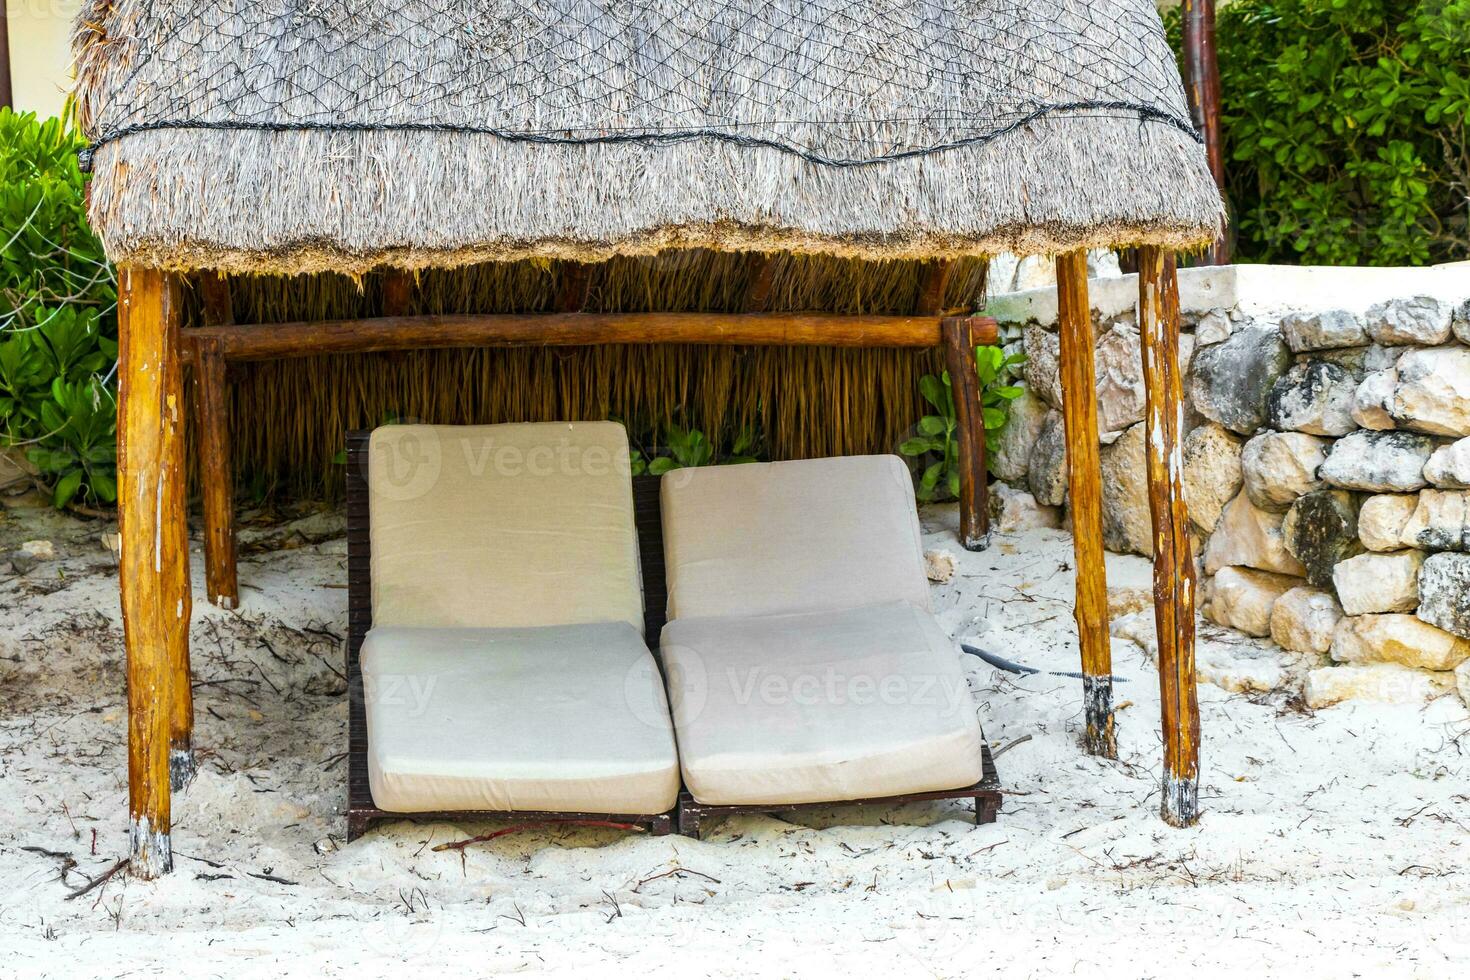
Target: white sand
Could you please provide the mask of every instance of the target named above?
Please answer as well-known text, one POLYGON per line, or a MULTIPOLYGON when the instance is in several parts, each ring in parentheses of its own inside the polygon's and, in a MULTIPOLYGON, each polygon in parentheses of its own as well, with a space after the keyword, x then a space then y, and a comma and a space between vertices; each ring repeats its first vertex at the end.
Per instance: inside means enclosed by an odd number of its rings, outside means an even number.
MULTIPOLYGON (((244 609, 227 614, 198 603, 193 634, 202 775, 175 804, 176 873, 154 884, 118 877, 74 902, 65 897, 126 853, 125 708, 115 572, 97 537, 105 528, 32 510, 0 511, 0 552, 35 538, 54 540, 57 556, 22 576, 0 576, 0 976, 408 976, 402 971, 614 975, 682 970, 693 976, 956 976, 970 974, 1113 976, 1465 976, 1470 960, 1470 716, 1454 695, 1420 706, 1348 704, 1308 714, 1288 692, 1244 696, 1202 684, 1205 819, 1196 830, 1174 831, 1158 820, 1159 726, 1155 670, 1136 645, 1116 639, 1121 762, 1098 762, 1077 749, 1081 684, 1065 678, 1009 676, 967 657, 988 735, 997 747, 1031 735, 998 761, 1008 797, 997 825, 975 828, 963 803, 921 805, 874 816, 840 809, 795 821, 763 816, 715 823, 704 842, 582 829, 524 832, 456 854, 429 847, 484 831, 483 825, 388 826, 341 850, 317 843, 343 834, 345 705, 336 676, 345 626, 345 548, 331 517, 306 520, 287 541, 302 546, 243 558, 244 609)), ((1075 669, 1069 539, 1058 531, 1029 531, 972 556, 953 544, 953 508, 930 512, 929 547, 953 550, 960 568, 934 595, 944 625, 1011 659, 1048 669, 1075 669)), ((1298 676, 1269 646, 1216 632, 1201 640, 1201 661, 1233 687, 1257 665, 1298 676)), ((1147 586, 1148 566, 1138 558, 1115 558, 1109 568, 1114 584, 1147 586)))

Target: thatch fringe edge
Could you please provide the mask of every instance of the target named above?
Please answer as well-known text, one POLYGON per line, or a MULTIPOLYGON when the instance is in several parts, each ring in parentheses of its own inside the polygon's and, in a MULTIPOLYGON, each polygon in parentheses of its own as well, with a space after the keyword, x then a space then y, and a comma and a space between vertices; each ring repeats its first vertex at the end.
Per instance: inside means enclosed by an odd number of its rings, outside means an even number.
POLYGON ((1001 253, 1048 254, 1074 249, 1149 244, 1183 250, 1209 243, 1222 227, 1224 209, 1198 144, 1173 127, 1091 112, 1043 119, 996 142, 861 168, 821 167, 769 148, 739 147, 713 140, 671 145, 527 145, 478 134, 354 132, 348 133, 169 130, 137 133, 101 148, 94 162, 90 216, 113 261, 173 269, 214 269, 233 274, 363 273, 376 268, 450 268, 486 262, 559 259, 589 262, 689 248, 822 254, 859 259, 932 258, 1001 253))

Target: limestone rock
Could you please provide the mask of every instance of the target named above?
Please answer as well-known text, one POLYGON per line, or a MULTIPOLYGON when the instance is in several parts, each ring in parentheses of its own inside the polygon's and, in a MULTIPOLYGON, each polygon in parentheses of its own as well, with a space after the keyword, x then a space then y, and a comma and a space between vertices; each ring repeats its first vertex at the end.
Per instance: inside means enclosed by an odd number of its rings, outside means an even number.
MULTIPOLYGON (((1452 330, 1456 338, 1462 343, 1470 345, 1470 299, 1466 299, 1455 309, 1452 319, 1452 330)), ((1467 703, 1470 703, 1470 698, 1467 698, 1467 703)))
POLYGON ((1026 387, 1053 408, 1060 409, 1062 405, 1062 395, 1059 371, 1059 338, 1057 334, 1035 324, 1026 327, 1023 336, 1023 346, 1027 358, 1023 372, 1026 387))
POLYGON ((1211 310, 1201 317, 1195 327, 1194 334, 1196 343, 1202 346, 1222 342, 1230 336, 1234 329, 1234 325, 1226 310, 1216 308, 1211 310))
POLYGON ((1432 345, 1444 343, 1450 337, 1452 308, 1449 303, 1430 296, 1418 296, 1410 298, 1398 298, 1377 304, 1369 309, 1365 317, 1366 331, 1373 340, 1381 344, 1405 344, 1432 345))
POLYGON ((1287 314, 1281 321, 1281 328, 1284 339, 1293 352, 1302 352, 1366 345, 1369 341, 1362 319, 1356 314, 1344 309, 1320 312, 1287 314))
POLYGON ((1217 624, 1239 630, 1252 636, 1263 637, 1270 635, 1270 625, 1273 606, 1282 595, 1301 584, 1301 579, 1252 569, 1231 566, 1220 569, 1212 579, 1208 609, 1208 618, 1217 624))
POLYGON ((1417 495, 1380 494, 1369 497, 1362 503, 1358 515, 1358 530, 1360 540, 1367 549, 1376 552, 1396 551, 1404 546, 1403 535, 1404 529, 1419 504, 1417 495))
POLYGON ((1363 368, 1365 372, 1374 372, 1394 369, 1400 357, 1406 352, 1414 348, 1403 346, 1388 346, 1373 344, 1364 350, 1363 368))
POLYGON ((987 435, 987 456, 991 470, 998 479, 1017 484, 1026 479, 1032 450, 1045 422, 1049 409, 1029 388, 1025 388, 1020 396, 1010 402, 1007 420, 999 432, 987 435))
POLYGON ((1348 489, 1382 492, 1410 492, 1427 486, 1422 469, 1437 446, 1431 438, 1407 432, 1372 432, 1358 431, 1344 437, 1333 444, 1324 463, 1318 469, 1318 477, 1331 486, 1348 489))
POLYGON ((1424 476, 1431 483, 1437 487, 1449 489, 1463 489, 1470 488, 1470 438, 1465 438, 1436 450, 1430 457, 1424 468, 1424 476))
POLYGON ((1470 658, 1470 641, 1425 623, 1412 615, 1392 613, 1379 615, 1348 616, 1341 620, 1335 630, 1330 651, 1333 660, 1346 663, 1394 663, 1413 668, 1436 671, 1449 671, 1470 658))
POLYGON ((1013 291, 1023 291, 1056 285, 1055 263, 1044 256, 1032 255, 1021 257, 1017 263, 1013 291))
POLYGON ((1331 593, 1307 586, 1298 586, 1281 595, 1273 606, 1270 624, 1270 634, 1275 643, 1286 649, 1305 653, 1326 654, 1330 648, 1334 631, 1344 612, 1331 593))
POLYGON ((1243 435, 1252 434, 1266 422, 1268 397, 1276 381, 1289 369, 1291 356, 1278 330, 1266 325, 1253 325, 1238 329, 1225 341, 1199 350, 1195 355, 1189 390, 1195 408, 1205 417, 1243 435))
POLYGON ((1309 707, 1321 708, 1347 700, 1357 700, 1396 704, 1419 704, 1452 690, 1453 674, 1427 672, 1389 663, 1323 667, 1309 672, 1304 689, 1304 697, 1309 707))
POLYGON ((1390 412, 1398 426, 1416 431, 1459 437, 1470 435, 1470 349, 1458 347, 1409 351, 1401 357, 1396 368, 1397 383, 1389 405, 1390 412))
POLYGON ((1109 629, 1110 635, 1136 643, 1150 662, 1156 663, 1159 656, 1156 621, 1152 608, 1126 614, 1111 621, 1109 629))
POLYGON ((1242 443, 1239 437, 1217 423, 1207 423, 1191 431, 1183 441, 1183 493, 1191 521, 1202 535, 1208 535, 1214 529, 1226 504, 1237 495, 1242 485, 1242 443))
POLYGON ((1312 585, 1322 588, 1332 587, 1334 569, 1338 563, 1361 552, 1357 526, 1357 503, 1353 495, 1342 491, 1318 490, 1302 496, 1292 506, 1283 520, 1282 531, 1286 549, 1304 566, 1303 574, 1312 585))
POLYGON ((1058 507, 1039 504, 1030 492, 998 481, 991 484, 989 490, 989 509, 993 529, 1003 533, 1012 533, 1035 528, 1059 528, 1062 524, 1062 514, 1058 507))
POLYGON ((1269 643, 1232 638, 1233 642, 1214 642, 1201 645, 1197 652, 1196 667, 1199 680, 1234 693, 1264 693, 1292 686, 1293 677, 1300 671, 1296 662, 1301 659, 1269 643))
POLYGON ((1107 591, 1108 601, 1108 614, 1110 621, 1139 612, 1147 612, 1152 615, 1154 598, 1151 588, 1137 587, 1109 586, 1107 591))
POLYGON ((956 561, 954 555, 947 550, 928 550, 923 555, 927 579, 931 582, 943 584, 951 581, 956 569, 956 561))
POLYGON ((1417 505, 1402 529, 1400 541, 1403 545, 1431 550, 1470 551, 1470 492, 1426 490, 1417 497, 1417 505))
POLYGON ((1354 556, 1339 563, 1333 571, 1333 583, 1344 612, 1351 617, 1377 613, 1412 613, 1419 605, 1418 575, 1425 556, 1423 551, 1405 550, 1391 553, 1367 553, 1354 556))
POLYGON ((1140 423, 1130 427, 1113 445, 1102 447, 1100 458, 1104 546, 1110 551, 1151 556, 1153 551, 1151 514, 1148 496, 1145 424, 1140 423))
POLYGON ((1282 528, 1283 516, 1257 509, 1242 492, 1228 504, 1208 541, 1205 552, 1205 572, 1212 575, 1227 566, 1240 566, 1300 577, 1305 575, 1306 569, 1288 550, 1282 528))
POLYGON ((1314 359, 1295 365, 1274 384, 1268 400, 1269 421, 1274 428, 1287 431, 1297 431, 1326 436, 1344 435, 1358 428, 1351 414, 1359 381, 1350 373, 1336 364, 1314 359))
POLYGON ((1252 438, 1245 444, 1241 459, 1243 485, 1253 504, 1260 509, 1283 512, 1299 497, 1323 486, 1317 478, 1318 468, 1325 459, 1330 442, 1318 436, 1295 432, 1266 432, 1252 438))
POLYGON ((1363 428, 1373 430, 1393 430, 1396 424, 1389 408, 1397 383, 1397 372, 1393 368, 1371 372, 1366 375, 1355 390, 1351 412, 1352 419, 1363 428))
POLYGON ((1470 554, 1442 553, 1430 556, 1424 563, 1419 576, 1420 602, 1417 618, 1463 638, 1470 638, 1470 554))
POLYGON ((1037 502, 1049 506, 1059 506, 1067 499, 1068 475, 1063 417, 1059 411, 1052 411, 1047 415, 1033 448, 1028 467, 1028 484, 1037 502))
POLYGON ((1098 425, 1103 443, 1115 441, 1127 428, 1142 420, 1145 412, 1145 396, 1139 334, 1136 326, 1116 322, 1102 334, 1095 349, 1096 386, 1098 401, 1098 425))

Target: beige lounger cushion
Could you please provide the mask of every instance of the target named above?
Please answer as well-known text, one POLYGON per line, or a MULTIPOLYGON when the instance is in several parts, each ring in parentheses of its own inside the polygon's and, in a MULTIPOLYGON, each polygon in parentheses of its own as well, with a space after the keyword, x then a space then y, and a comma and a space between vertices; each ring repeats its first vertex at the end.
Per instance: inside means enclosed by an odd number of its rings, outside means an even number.
POLYGON ((626 433, 614 422, 464 426, 391 425, 371 433, 369 466, 373 621, 375 626, 519 627, 625 620, 641 632, 644 623, 626 433))
POLYGON ((956 649, 931 615, 904 601, 845 610, 759 617, 678 619, 662 633, 662 653, 668 678, 684 782, 697 800, 710 804, 774 804, 852 800, 971 786, 982 778, 981 733, 956 649))
POLYGON ((865 456, 676 470, 663 477, 661 495, 670 618, 755 615, 850 607, 902 599, 927 609, 930 603, 911 476, 901 460, 891 456, 865 456))
POLYGON ((675 803, 679 782, 675 744, 660 674, 638 631, 622 622, 522 629, 443 629, 375 628, 368 633, 361 656, 366 702, 370 787, 377 806, 399 812, 450 810, 536 810, 636 814, 665 813, 675 803))

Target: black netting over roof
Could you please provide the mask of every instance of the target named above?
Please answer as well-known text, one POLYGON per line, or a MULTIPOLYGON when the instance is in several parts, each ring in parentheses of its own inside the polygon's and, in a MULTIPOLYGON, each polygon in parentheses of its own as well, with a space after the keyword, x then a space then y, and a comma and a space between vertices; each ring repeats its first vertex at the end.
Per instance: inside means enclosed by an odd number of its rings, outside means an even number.
POLYGON ((354 131, 437 131, 490 134, 510 141, 567 144, 711 139, 779 149, 821 165, 859 166, 990 141, 1040 118, 1071 114, 1115 117, 1195 133, 1153 0, 404 0, 191 0, 118 5, 92 0, 79 23, 82 118, 96 148, 133 133, 157 130, 354 131))

